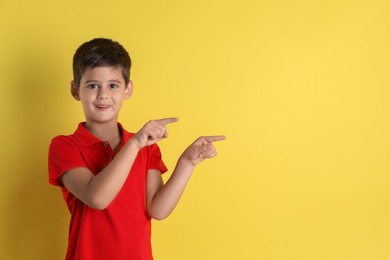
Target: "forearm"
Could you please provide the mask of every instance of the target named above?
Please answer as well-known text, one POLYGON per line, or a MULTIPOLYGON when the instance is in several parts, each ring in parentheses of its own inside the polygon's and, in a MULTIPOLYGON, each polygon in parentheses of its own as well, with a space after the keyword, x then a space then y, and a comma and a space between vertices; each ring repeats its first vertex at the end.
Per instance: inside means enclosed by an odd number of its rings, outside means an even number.
POLYGON ((113 200, 120 190, 126 180, 131 168, 140 149, 144 147, 152 145, 169 136, 164 125, 175 122, 179 119, 175 118, 164 118, 166 119, 155 120, 151 120, 140 129, 124 146, 109 165, 90 182, 90 194, 91 194, 102 199, 104 205, 108 205, 113 200))
POLYGON ((122 148, 113 159, 102 171, 95 175, 88 169, 83 167, 74 169, 67 172, 62 175, 61 179, 66 188, 74 195, 89 206, 98 209, 103 209, 107 207, 120 191, 126 180, 140 149, 147 146, 152 145, 169 136, 164 125, 171 123, 176 122, 178 118, 167 118, 158 120, 151 120, 132 137, 122 148))
POLYGON ((150 216, 156 219, 165 219, 173 211, 179 200, 187 184, 196 165, 208 158, 213 158, 217 153, 212 143, 218 141, 224 140, 226 136, 206 136, 204 137, 200 137, 187 148, 180 157, 172 175, 165 185, 150 185, 147 190, 147 209, 150 216))
POLYGON ((103 209, 107 207, 120 191, 124 184, 132 167, 136 157, 138 153, 138 148, 133 143, 131 138, 122 148, 110 163, 98 174, 93 177, 90 181, 87 190, 88 198, 91 204, 98 208, 103 209))
POLYGON ((180 158, 171 176, 167 182, 157 192, 151 201, 148 206, 148 214, 153 218, 161 220, 169 216, 176 206, 180 199, 191 176, 195 166, 188 163, 184 160, 180 158))

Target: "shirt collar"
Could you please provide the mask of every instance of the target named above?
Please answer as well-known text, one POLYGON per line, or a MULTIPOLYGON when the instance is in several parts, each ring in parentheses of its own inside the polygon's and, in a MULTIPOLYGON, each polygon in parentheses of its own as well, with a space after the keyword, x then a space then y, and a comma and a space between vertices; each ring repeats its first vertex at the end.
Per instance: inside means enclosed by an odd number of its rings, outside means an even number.
MULTIPOLYGON (((79 142, 85 146, 89 146, 93 145, 97 143, 103 143, 104 141, 99 139, 96 137, 86 129, 85 124, 85 122, 80 122, 82 123, 79 123, 74 135, 79 142)), ((122 135, 121 145, 122 144, 123 144, 127 142, 127 141, 134 135, 126 131, 120 123, 118 123, 118 126, 121 131, 122 135)))

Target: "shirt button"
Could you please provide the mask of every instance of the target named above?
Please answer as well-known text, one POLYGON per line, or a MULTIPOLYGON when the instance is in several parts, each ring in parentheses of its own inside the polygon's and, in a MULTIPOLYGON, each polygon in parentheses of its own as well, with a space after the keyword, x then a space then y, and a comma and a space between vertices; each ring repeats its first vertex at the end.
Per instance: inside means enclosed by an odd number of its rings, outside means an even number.
POLYGON ((109 146, 108 145, 108 143, 106 142, 102 145, 105 147, 109 146))

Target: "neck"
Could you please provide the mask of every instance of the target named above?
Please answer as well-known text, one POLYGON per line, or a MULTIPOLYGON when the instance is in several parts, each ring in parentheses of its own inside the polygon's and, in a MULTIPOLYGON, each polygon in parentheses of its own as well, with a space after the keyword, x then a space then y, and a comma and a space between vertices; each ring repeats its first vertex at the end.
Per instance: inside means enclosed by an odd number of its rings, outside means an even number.
POLYGON ((101 123, 90 122, 86 122, 85 127, 95 136, 99 139, 103 141, 111 140, 120 137, 121 135, 117 122, 113 122, 101 123))

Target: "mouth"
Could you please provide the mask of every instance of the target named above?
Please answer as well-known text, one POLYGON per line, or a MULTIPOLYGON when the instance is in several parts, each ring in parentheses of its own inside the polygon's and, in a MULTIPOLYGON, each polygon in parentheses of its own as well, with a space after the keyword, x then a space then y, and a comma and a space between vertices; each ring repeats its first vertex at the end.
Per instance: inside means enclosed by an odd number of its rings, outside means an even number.
POLYGON ((103 109, 107 109, 111 106, 109 105, 102 104, 98 104, 94 106, 98 109, 105 110, 103 109))

